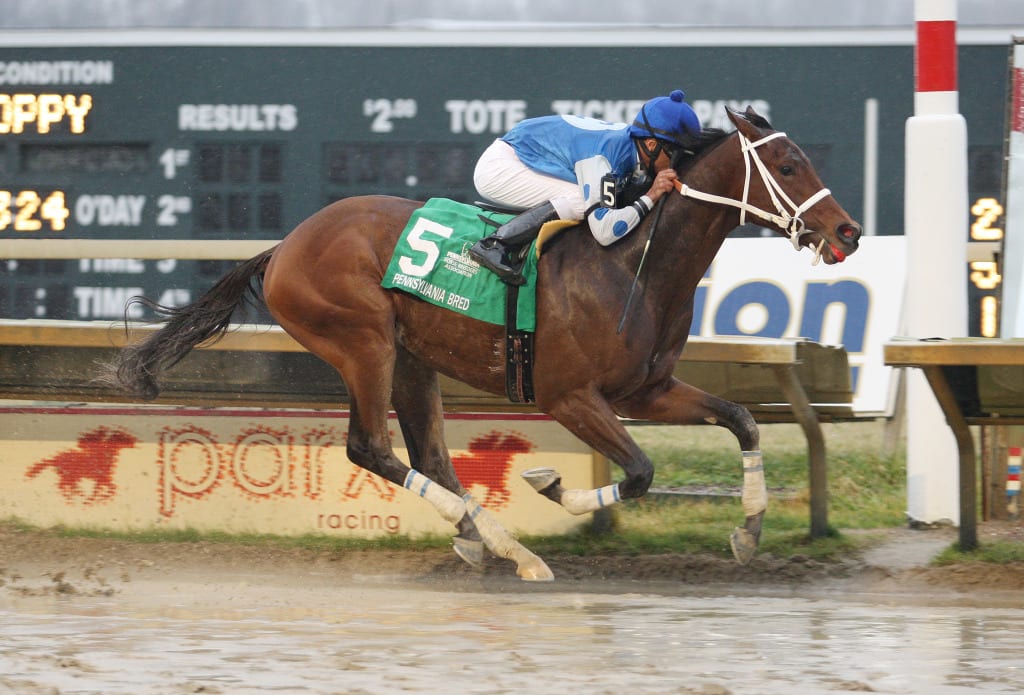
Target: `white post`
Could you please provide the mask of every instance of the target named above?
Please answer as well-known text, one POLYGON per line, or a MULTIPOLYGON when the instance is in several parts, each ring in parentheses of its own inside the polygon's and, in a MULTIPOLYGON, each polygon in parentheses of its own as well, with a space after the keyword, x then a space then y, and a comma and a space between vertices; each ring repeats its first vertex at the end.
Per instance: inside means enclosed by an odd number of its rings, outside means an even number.
MULTIPOLYGON (((908 336, 917 338, 960 337, 967 334, 967 136, 965 119, 959 114, 956 69, 956 0, 915 0, 916 31, 914 116, 906 122, 905 225, 908 251, 905 323, 908 336)), ((953 436, 923 375, 912 369, 907 382, 907 448, 908 520, 913 524, 959 523, 959 502, 958 450, 953 436)))
POLYGON ((867 98, 865 102, 864 124, 865 128, 864 151, 864 186, 862 226, 864 235, 868 236, 875 235, 877 231, 878 164, 878 147, 879 103, 877 98, 867 98))

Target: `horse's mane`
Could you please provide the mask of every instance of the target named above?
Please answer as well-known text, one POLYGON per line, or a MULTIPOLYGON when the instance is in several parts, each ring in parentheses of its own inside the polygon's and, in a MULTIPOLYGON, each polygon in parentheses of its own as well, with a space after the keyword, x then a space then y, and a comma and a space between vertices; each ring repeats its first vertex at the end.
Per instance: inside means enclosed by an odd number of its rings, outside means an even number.
MULTIPOLYGON (((705 128, 699 133, 686 135, 672 160, 672 165, 681 177, 710 151, 723 142, 732 133, 716 128, 705 128)), ((630 183, 624 190, 621 199, 623 205, 631 204, 647 191, 650 185, 649 180, 630 183)))
POLYGON ((700 133, 686 136, 681 147, 673 158, 672 165, 681 176, 706 154, 724 141, 731 133, 719 128, 704 128, 700 133))

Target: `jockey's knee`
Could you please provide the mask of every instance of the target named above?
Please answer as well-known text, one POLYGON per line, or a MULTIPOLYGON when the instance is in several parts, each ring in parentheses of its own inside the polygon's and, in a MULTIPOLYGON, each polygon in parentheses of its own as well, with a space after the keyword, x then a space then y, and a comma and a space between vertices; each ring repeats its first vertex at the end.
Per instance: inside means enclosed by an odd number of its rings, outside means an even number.
POLYGON ((549 200, 560 220, 582 220, 586 209, 586 202, 581 195, 556 195, 549 200))

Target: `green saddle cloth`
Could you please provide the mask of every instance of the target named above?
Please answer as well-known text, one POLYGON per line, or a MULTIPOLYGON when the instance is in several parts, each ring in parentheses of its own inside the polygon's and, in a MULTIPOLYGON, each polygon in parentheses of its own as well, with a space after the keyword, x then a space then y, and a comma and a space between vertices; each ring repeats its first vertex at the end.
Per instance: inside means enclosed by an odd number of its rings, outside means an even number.
MULTIPOLYGON (((432 198, 412 215, 397 244, 381 284, 384 288, 401 290, 443 308, 489 323, 505 325, 505 299, 508 286, 493 273, 472 259, 468 252, 472 245, 495 230, 495 225, 484 222, 481 217, 499 225, 511 219, 512 215, 491 212, 475 206, 441 198, 432 198)), ((532 244, 522 272, 527 282, 519 288, 517 310, 517 329, 532 332, 536 330, 536 254, 532 244)))

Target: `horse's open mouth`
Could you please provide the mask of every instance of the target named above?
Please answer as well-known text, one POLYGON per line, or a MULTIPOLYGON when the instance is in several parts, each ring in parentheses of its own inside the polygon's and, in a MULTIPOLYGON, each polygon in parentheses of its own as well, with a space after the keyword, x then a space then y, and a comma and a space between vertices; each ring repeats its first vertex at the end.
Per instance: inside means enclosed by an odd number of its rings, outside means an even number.
POLYGON ((827 244, 827 248, 830 253, 825 255, 825 260, 826 264, 830 263, 829 255, 831 255, 832 263, 840 263, 844 261, 846 257, 846 254, 836 246, 831 244, 827 244))
POLYGON ((846 250, 838 244, 829 241, 819 234, 809 236, 806 246, 812 250, 815 254, 814 265, 823 260, 828 265, 838 264, 846 260, 847 256, 856 251, 856 245, 852 249, 846 250))

